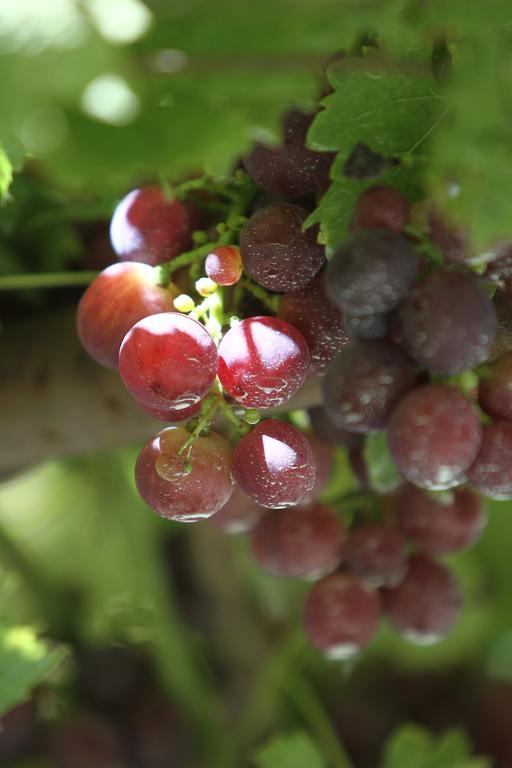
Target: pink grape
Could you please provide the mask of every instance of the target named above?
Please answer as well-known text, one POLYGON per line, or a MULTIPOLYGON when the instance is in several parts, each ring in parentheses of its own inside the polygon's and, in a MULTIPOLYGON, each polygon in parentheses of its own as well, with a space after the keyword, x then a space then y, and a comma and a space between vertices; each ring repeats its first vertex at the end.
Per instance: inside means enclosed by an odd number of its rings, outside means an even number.
POLYGON ((336 573, 327 576, 315 584, 307 596, 304 611, 304 626, 310 642, 326 656, 333 659, 347 659, 364 649, 370 642, 376 633, 380 617, 380 602, 377 593, 352 576, 341 573, 336 573))
POLYGON ((408 565, 407 560, 406 542, 400 531, 395 528, 379 523, 362 525, 350 532, 346 545, 344 559, 346 568, 353 574, 372 587, 394 586, 400 583, 406 575, 408 565))
POLYGON ((212 523, 219 529, 228 534, 233 535, 247 533, 252 529, 267 510, 253 502, 236 484, 231 496, 226 503, 211 519, 212 523))
POLYGON ((435 556, 461 551, 467 548, 479 538, 485 525, 485 512, 479 495, 469 488, 463 488, 437 494, 427 493, 411 484, 407 484, 401 490, 396 503, 396 511, 398 524, 404 535, 419 548, 428 554, 435 556))
POLYGON ((269 419, 261 422, 239 441, 234 451, 232 470, 234 478, 246 494, 262 507, 279 508, 297 505, 314 487, 316 471, 312 449, 306 437, 298 430, 289 424, 275 420, 269 419))
POLYGON ((489 364, 489 371, 487 376, 481 380, 479 390, 479 399, 481 407, 490 415, 496 419, 512 420, 512 352, 506 352, 495 360, 489 364))
POLYGON ((381 593, 384 610, 394 627, 410 641, 424 645, 435 643, 448 634, 457 622, 462 607, 462 599, 459 587, 454 575, 447 567, 431 559, 426 555, 419 553, 410 557, 407 575, 401 584, 393 588, 383 589, 381 593))
POLYGON ((198 437, 193 443, 189 458, 191 469, 186 466, 186 452, 180 455, 179 450, 190 436, 189 432, 182 427, 169 427, 160 432, 142 449, 137 460, 135 471, 136 484, 140 495, 147 505, 162 517, 182 522, 192 522, 212 516, 228 501, 233 489, 230 473, 232 451, 226 440, 214 432, 205 437, 198 437))
POLYGON ((219 346, 219 364, 218 373, 221 384, 227 393, 238 402, 249 408, 268 408, 277 406, 287 401, 300 389, 310 371, 310 353, 304 337, 293 326, 281 319, 272 317, 260 316, 244 319, 229 330, 222 339, 219 346))
POLYGON ((217 247, 206 257, 205 266, 206 275, 218 285, 229 286, 237 283, 242 274, 243 266, 239 247, 231 245, 217 247))
POLYGON ((101 364, 113 370, 117 370, 119 353, 122 341, 126 334, 134 324, 147 316, 171 310, 173 299, 180 293, 172 283, 167 290, 157 284, 155 271, 147 265, 134 262, 110 265, 98 275, 89 286, 81 298, 77 312, 77 331, 82 345, 91 357, 101 364))
POLYGON ((204 397, 213 383, 217 372, 218 358, 217 349, 211 337, 203 325, 189 317, 175 312, 155 314, 136 323, 124 338, 119 355, 119 371, 124 384, 136 400, 150 408, 181 410, 189 409, 204 397))
POLYGON ((456 389, 441 384, 427 384, 411 391, 402 399, 392 414, 388 424, 388 443, 391 455, 402 475, 412 483, 431 490, 442 490, 464 483, 466 473, 477 456, 482 437, 482 430, 476 410, 470 401, 456 389))
POLYGON ((512 422, 498 421, 484 428, 481 446, 474 462, 468 472, 468 479, 475 488, 482 494, 487 497, 500 500, 512 499, 512 422))

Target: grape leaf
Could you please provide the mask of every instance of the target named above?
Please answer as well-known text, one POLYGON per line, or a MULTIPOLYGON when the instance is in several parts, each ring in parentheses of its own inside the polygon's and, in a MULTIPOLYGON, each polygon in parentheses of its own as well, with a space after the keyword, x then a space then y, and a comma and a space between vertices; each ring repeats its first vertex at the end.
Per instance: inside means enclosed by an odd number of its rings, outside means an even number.
POLYGON ((433 737, 426 729, 411 725, 403 727, 392 736, 385 749, 384 768, 490 768, 491 764, 487 759, 472 757, 469 743, 465 735, 460 731, 456 730, 450 731, 439 737, 433 737))
POLYGON ((32 628, 0 624, 0 716, 28 697, 32 689, 44 679, 64 657, 66 652, 63 648, 49 649, 46 643, 38 639, 32 628))
POLYGON ((436 84, 431 75, 415 67, 405 72, 378 61, 358 58, 345 60, 331 67, 328 73, 335 92, 323 99, 324 108, 315 119, 308 134, 308 143, 313 149, 335 151, 338 155, 331 172, 332 184, 319 206, 309 219, 307 224, 320 223, 324 241, 335 248, 342 241, 348 229, 355 199, 369 183, 343 177, 343 167, 357 142, 364 142, 372 150, 388 156, 405 155, 404 166, 386 172, 378 182, 396 185, 414 200, 418 196, 420 188, 416 168, 409 163, 409 156, 419 147, 435 127, 443 113, 443 102, 436 84))
POLYGON ((313 741, 306 733, 297 732, 278 737, 259 750, 255 757, 255 768, 326 768, 326 764, 321 754, 313 741))

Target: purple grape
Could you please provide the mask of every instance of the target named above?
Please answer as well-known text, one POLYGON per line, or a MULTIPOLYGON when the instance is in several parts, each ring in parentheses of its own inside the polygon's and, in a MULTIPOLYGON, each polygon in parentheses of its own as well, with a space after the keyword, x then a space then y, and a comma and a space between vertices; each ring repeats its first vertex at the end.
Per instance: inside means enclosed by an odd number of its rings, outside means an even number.
POLYGON ((345 567, 353 574, 372 587, 395 586, 401 582, 406 575, 408 564, 407 559, 406 542, 400 531, 395 528, 382 524, 375 523, 361 526, 350 532, 346 545, 344 557, 345 567))
POLYGON ((370 229, 354 232, 334 255, 328 267, 326 277, 327 290, 333 300, 344 312, 354 315, 363 315, 388 312, 396 307, 407 295, 417 275, 419 260, 413 248, 406 238, 394 232, 383 230, 370 229))
POLYGON ((319 406, 314 408, 309 409, 308 414, 310 419, 311 427, 315 435, 323 441, 332 445, 342 446, 349 449, 357 448, 361 446, 364 440, 363 436, 346 430, 341 428, 336 425, 333 419, 324 407, 319 406))
POLYGON ((481 380, 479 388, 479 401, 482 408, 491 416, 496 419, 512 420, 512 352, 506 352, 489 364, 489 371, 487 376, 481 380))
POLYGON ((481 446, 474 462, 468 472, 468 478, 472 485, 482 494, 487 497, 500 500, 512 499, 512 422, 498 421, 484 428, 481 446))
POLYGON ((340 353, 330 365, 323 383, 323 395, 326 409, 338 426, 350 431, 365 433, 382 430, 393 408, 401 397, 414 385, 414 374, 412 366, 399 348, 387 341, 360 341, 340 353))
POLYGON ((391 329, 392 321, 392 316, 384 313, 375 313, 377 314, 360 315, 362 316, 345 314, 344 318, 346 330, 350 336, 363 339, 380 339, 386 337, 391 329))
POLYGON ((406 224, 409 217, 409 205, 403 194, 393 187, 383 185, 368 188, 361 194, 356 203, 352 223, 352 229, 385 229, 400 232, 406 224))
POLYGON ((317 243, 318 227, 311 227, 304 231, 303 226, 309 214, 306 210, 295 205, 284 204, 268 205, 255 212, 245 225, 241 235, 240 244, 242 259, 246 272, 259 284, 272 291, 283 292, 300 290, 306 286, 323 266, 325 260, 324 247, 317 243))
POLYGON ((266 509, 253 502, 236 484, 232 494, 224 506, 211 518, 211 522, 218 528, 227 534, 234 535, 246 533, 251 530, 266 511, 266 509))

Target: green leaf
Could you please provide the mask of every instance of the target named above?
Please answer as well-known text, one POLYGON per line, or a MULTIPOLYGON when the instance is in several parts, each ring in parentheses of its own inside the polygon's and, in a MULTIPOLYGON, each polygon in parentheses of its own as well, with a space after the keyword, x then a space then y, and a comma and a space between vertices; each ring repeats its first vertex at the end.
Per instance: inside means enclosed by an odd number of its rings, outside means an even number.
POLYGON ((385 749, 384 768, 490 768, 491 764, 487 759, 472 757, 469 741, 463 732, 456 730, 450 731, 438 737, 433 736, 426 729, 411 725, 403 727, 392 736, 385 749))
POLYGON ((43 680, 65 656, 66 652, 63 648, 50 649, 46 643, 38 639, 33 629, 28 627, 0 625, 0 716, 25 699, 30 695, 31 690, 43 680))
POLYGON ((0 201, 6 197, 13 178, 13 168, 10 160, 7 154, 0 144, 0 201))
POLYGON ((364 457, 367 465, 371 487, 378 493, 387 493, 397 488, 402 481, 402 479, 391 457, 388 447, 386 433, 380 432, 368 436, 365 442, 364 451, 364 457))
POLYGON ((326 764, 320 752, 313 741, 306 733, 297 732, 278 737, 259 750, 255 757, 255 768, 326 768, 326 764))
POLYGON ((431 75, 419 66, 410 66, 404 71, 376 59, 348 58, 330 68, 329 75, 335 92, 324 99, 324 108, 318 115, 309 131, 308 142, 313 149, 335 151, 338 155, 331 172, 332 185, 307 223, 321 223, 324 241, 333 247, 340 244, 348 230, 355 200, 364 188, 376 182, 361 182, 344 177, 342 168, 357 142, 364 142, 373 150, 387 156, 404 156, 404 164, 396 170, 389 171, 379 179, 379 183, 388 183, 400 189, 411 199, 416 199, 420 193, 417 165, 411 162, 411 155, 420 148, 441 119, 444 105, 437 86, 431 75))

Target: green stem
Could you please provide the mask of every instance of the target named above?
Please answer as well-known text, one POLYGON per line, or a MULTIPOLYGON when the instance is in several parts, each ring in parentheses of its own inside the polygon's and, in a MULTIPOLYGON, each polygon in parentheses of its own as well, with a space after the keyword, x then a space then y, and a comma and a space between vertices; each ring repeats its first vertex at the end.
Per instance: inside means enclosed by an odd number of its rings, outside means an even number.
POLYGON ((38 274, 27 274, 0 276, 0 291, 5 290, 22 290, 44 288, 55 288, 60 287, 88 285, 97 276, 98 272, 94 271, 78 271, 76 272, 44 273, 38 274))
POLYGON ((284 687, 294 706, 315 733, 319 743, 329 755, 331 765, 335 768, 353 768, 352 763, 337 735, 328 716, 313 689, 303 677, 291 674, 284 680, 284 687))
POLYGON ((272 312, 277 314, 281 300, 281 296, 277 294, 272 294, 262 287, 246 278, 242 278, 239 282, 240 286, 259 300, 272 312))
POLYGON ((252 426, 238 418, 231 407, 225 401, 222 395, 219 399, 219 407, 221 412, 226 419, 228 421, 234 426, 239 437, 243 436, 249 432, 252 426))
POLYGON ((186 452, 187 458, 189 457, 193 444, 200 434, 203 429, 211 422, 219 404, 219 399, 217 395, 213 395, 204 402, 204 412, 200 417, 196 426, 188 438, 181 446, 178 451, 178 455, 181 455, 186 452))
POLYGON ((158 272, 158 282, 162 285, 166 286, 170 281, 174 272, 182 267, 190 265, 204 258, 216 247, 217 243, 210 242, 202 245, 190 251, 181 254, 167 263, 159 265, 156 269, 158 272))

